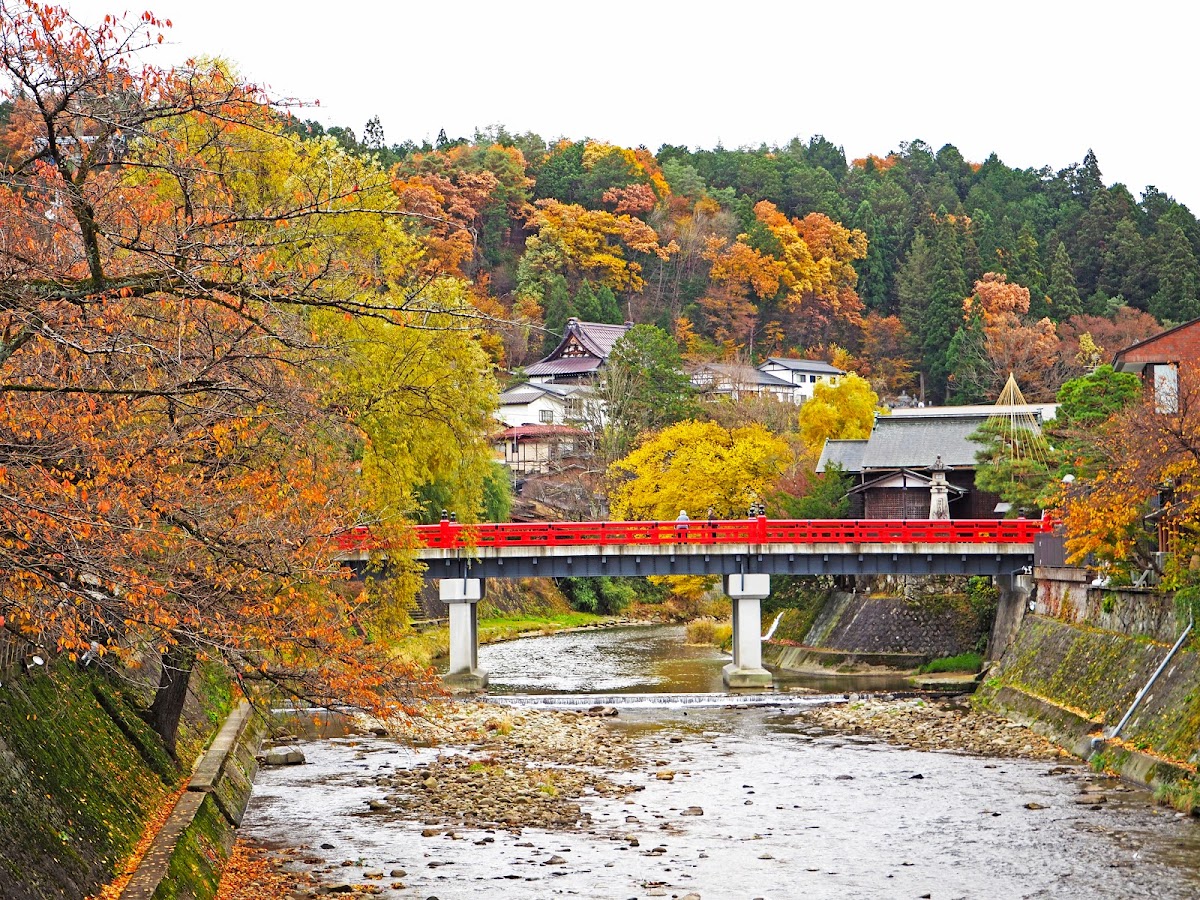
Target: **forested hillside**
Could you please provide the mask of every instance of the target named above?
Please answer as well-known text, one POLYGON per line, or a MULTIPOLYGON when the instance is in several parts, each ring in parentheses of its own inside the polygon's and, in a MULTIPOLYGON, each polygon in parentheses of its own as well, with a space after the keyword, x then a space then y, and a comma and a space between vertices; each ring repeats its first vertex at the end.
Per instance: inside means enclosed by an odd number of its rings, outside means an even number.
MULTIPOLYGON (((1100 163, 1090 150, 1081 162, 1059 171, 1010 168, 994 155, 981 162, 966 161, 952 144, 936 150, 918 140, 877 156, 848 161, 839 146, 821 136, 776 147, 692 150, 675 146, 630 149, 588 140, 547 142, 535 134, 512 135, 500 126, 454 141, 441 134, 435 145, 387 145, 377 119, 370 121, 360 142, 352 130, 297 122, 292 128, 305 135, 331 134, 351 153, 374 154, 389 169, 408 207, 426 214, 441 251, 429 264, 472 278, 481 311, 558 333, 567 317, 657 324, 675 335, 686 355, 694 359, 751 358, 783 353, 818 354, 868 377, 882 396, 924 390, 928 399, 961 402, 992 398, 1012 369, 1030 398, 1051 399, 1059 383, 1105 355, 1164 326, 1200 316, 1197 293, 1200 228, 1192 212, 1152 185, 1137 198, 1125 185, 1106 186, 1100 163), (988 272, 992 299, 963 305, 988 272)), ((517 326, 492 351, 503 365, 516 368, 538 357, 551 337, 517 326)))

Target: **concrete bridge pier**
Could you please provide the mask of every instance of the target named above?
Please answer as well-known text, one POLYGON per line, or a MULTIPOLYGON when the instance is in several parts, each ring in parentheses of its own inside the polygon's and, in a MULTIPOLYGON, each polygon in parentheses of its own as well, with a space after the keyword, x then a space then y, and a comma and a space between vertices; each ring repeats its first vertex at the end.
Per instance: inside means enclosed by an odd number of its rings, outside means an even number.
POLYGON ((768 689, 773 683, 773 676, 762 665, 761 636, 761 601, 770 594, 770 576, 766 574, 731 574, 724 577, 725 592, 733 600, 733 662, 723 669, 723 679, 726 686, 732 689, 768 689))
POLYGON ((1010 575, 993 576, 993 581, 999 592, 996 614, 989 639, 987 657, 989 661, 999 660, 1015 636, 1027 611, 1034 587, 1032 575, 1023 570, 1019 570, 1010 575))
POLYGON ((447 604, 449 623, 449 669, 442 683, 453 693, 475 693, 483 691, 488 682, 487 674, 478 669, 478 603, 484 594, 485 580, 478 578, 446 578, 439 582, 440 599, 447 604))

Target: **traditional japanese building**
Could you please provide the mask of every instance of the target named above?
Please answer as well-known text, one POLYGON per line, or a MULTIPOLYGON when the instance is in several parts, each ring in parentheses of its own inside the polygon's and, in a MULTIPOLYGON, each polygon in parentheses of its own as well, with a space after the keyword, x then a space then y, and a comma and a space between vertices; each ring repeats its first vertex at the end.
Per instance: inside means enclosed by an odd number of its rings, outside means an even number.
POLYGON ((586 322, 571 317, 567 322, 561 342, 548 356, 524 369, 530 381, 536 383, 558 383, 594 380, 605 364, 614 344, 633 326, 630 322, 620 325, 586 322))

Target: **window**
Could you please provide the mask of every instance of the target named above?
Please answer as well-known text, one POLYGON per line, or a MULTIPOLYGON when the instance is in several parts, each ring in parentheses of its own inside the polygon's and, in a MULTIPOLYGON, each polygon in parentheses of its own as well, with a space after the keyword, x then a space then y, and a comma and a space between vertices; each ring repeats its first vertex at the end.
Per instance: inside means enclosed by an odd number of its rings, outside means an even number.
POLYGON ((809 378, 810 383, 817 383, 818 379, 818 375, 810 375, 809 378))
POLYGON ((553 424, 554 420, 554 411, 551 409, 543 409, 539 411, 539 421, 543 424, 553 424))
POLYGON ((1155 364, 1153 368, 1153 378, 1155 405, 1156 412, 1163 414, 1173 414, 1178 412, 1178 372, 1173 364, 1155 364))
POLYGON ((565 417, 568 418, 580 419, 583 415, 583 404, 581 398, 569 398, 566 402, 565 417))

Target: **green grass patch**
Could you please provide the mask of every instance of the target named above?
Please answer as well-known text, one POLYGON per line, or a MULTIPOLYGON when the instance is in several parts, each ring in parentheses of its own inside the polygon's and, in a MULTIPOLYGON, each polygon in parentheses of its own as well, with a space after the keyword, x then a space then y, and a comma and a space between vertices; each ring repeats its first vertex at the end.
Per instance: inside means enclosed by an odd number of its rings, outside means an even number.
POLYGON ((981 669, 983 661, 982 654, 975 652, 967 652, 954 656, 941 658, 933 660, 919 668, 919 673, 924 674, 949 673, 970 673, 977 672, 981 669))

